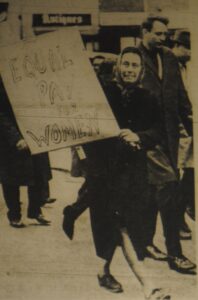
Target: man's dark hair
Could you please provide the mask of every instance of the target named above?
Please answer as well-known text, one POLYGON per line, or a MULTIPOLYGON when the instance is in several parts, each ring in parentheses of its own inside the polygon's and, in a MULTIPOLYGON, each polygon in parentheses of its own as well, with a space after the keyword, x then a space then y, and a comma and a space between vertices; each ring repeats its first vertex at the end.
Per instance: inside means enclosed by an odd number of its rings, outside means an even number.
POLYGON ((169 19, 165 17, 161 16, 150 16, 142 23, 141 28, 142 29, 146 29, 147 31, 151 31, 153 26, 153 23, 156 21, 158 21, 164 24, 164 25, 168 25, 169 21, 169 19))
POLYGON ((190 49, 190 32, 187 30, 176 30, 174 35, 172 39, 172 40, 174 44, 180 46, 178 45, 182 45, 188 49, 190 49))

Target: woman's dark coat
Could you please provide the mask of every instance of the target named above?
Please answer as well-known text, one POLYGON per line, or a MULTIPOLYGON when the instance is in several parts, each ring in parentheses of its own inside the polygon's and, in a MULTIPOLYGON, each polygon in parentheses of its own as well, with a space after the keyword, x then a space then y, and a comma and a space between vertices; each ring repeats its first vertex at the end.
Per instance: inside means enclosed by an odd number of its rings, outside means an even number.
POLYGON ((95 142, 83 146, 85 152, 88 158, 87 167, 87 174, 86 178, 91 200, 90 205, 91 220, 93 233, 97 254, 103 258, 108 259, 111 255, 119 241, 119 233, 117 226, 126 226, 135 248, 141 248, 141 228, 142 220, 138 217, 143 207, 146 200, 147 186, 147 165, 146 150, 152 148, 160 139, 160 117, 157 102, 146 90, 138 88, 134 88, 134 90, 122 92, 115 82, 104 89, 106 96, 115 116, 120 128, 127 128, 138 134, 141 146, 141 150, 134 151, 130 145, 126 145, 124 141, 118 138, 113 138, 95 142))
POLYGON ((3 83, 0 78, 0 182, 5 184, 14 185, 32 185, 35 183, 35 179, 39 182, 48 181, 51 177, 51 172, 49 162, 48 154, 46 153, 39 154, 32 156, 29 150, 22 151, 18 151, 16 145, 19 140, 23 139, 18 127, 10 104, 3 83))

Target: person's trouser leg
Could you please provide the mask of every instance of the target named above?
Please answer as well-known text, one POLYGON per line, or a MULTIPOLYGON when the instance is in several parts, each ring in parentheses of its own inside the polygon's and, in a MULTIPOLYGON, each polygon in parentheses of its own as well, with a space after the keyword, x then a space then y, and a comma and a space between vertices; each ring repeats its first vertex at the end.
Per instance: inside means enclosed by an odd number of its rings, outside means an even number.
POLYGON ((20 196, 19 186, 12 185, 2 184, 3 193, 4 197, 8 210, 7 216, 8 216, 9 221, 17 221, 21 219, 21 215, 20 200, 19 198, 20 196))
POLYGON ((145 205, 145 207, 143 209, 143 214, 144 238, 144 243, 145 247, 146 247, 153 244, 153 240, 155 235, 156 230, 157 218, 158 211, 158 207, 156 199, 156 186, 152 185, 150 185, 149 189, 149 194, 147 202, 145 205))
POLYGON ((185 168, 184 171, 183 176, 180 183, 181 186, 179 194, 179 209, 180 215, 179 213, 180 221, 180 229, 186 228, 183 226, 187 226, 185 220, 185 213, 187 209, 190 210, 191 217, 194 219, 195 213, 195 203, 194 186, 194 172, 192 168, 185 168))
POLYGON ((88 187, 87 180, 85 180, 85 181, 80 189, 78 193, 78 196, 76 202, 75 202, 71 205, 72 209, 72 212, 75 217, 76 218, 77 218, 89 207, 90 199, 88 191, 88 187))
POLYGON ((188 209, 189 207, 191 217, 194 219, 195 219, 195 188, 194 183, 195 185, 194 178, 194 169, 192 168, 188 168, 184 169, 184 174, 182 180, 182 196, 184 200, 185 198, 185 205, 186 203, 185 210, 187 206, 188 209))
POLYGON ((40 187, 41 189, 41 195, 40 202, 41 200, 41 205, 44 205, 45 204, 47 199, 48 199, 50 195, 49 182, 48 180, 43 180, 42 186, 40 187))
POLYGON ((158 206, 160 211, 165 239, 168 255, 172 257, 179 257, 182 255, 182 251, 181 246, 179 235, 180 221, 180 213, 178 207, 178 202, 177 204, 179 189, 179 184, 176 182, 170 182, 163 185, 158 186, 157 195, 158 206))
POLYGON ((40 201, 42 193, 42 185, 35 185, 31 186, 28 186, 28 196, 29 200, 28 211, 28 217, 33 218, 37 218, 40 213, 41 215, 41 201, 40 201))

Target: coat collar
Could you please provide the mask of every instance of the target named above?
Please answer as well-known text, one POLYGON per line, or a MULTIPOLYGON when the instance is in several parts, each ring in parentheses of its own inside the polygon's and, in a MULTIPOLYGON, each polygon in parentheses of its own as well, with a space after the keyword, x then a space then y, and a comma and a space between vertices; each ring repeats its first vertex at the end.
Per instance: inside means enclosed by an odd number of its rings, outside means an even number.
POLYGON ((139 47, 141 51, 143 56, 144 64, 149 68, 159 81, 161 81, 161 79, 159 75, 158 71, 155 65, 154 65, 152 60, 147 49, 144 46, 142 42, 139 47))

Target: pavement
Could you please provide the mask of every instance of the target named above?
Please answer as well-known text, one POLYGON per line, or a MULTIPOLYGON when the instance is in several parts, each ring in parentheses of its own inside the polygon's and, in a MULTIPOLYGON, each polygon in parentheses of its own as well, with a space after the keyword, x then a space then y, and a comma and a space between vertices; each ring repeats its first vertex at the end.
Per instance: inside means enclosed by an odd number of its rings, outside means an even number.
MULTIPOLYGON (((103 288, 99 287, 96 276, 98 271, 101 266, 101 262, 96 256, 93 244, 88 210, 82 214, 76 223, 74 240, 70 241, 64 234, 62 230, 62 211, 65 206, 75 201, 77 194, 79 188, 83 182, 82 178, 72 178, 69 173, 71 159, 69 150, 52 151, 50 154, 51 165, 53 169, 53 178, 50 183, 51 196, 58 199, 55 203, 47 205, 43 208, 43 212, 46 217, 52 221, 51 226, 44 226, 38 225, 36 221, 32 220, 26 218, 27 201, 27 191, 25 187, 21 187, 21 196, 23 215, 23 220, 27 226, 21 229, 12 228, 9 224, 6 215, 6 210, 0 186, 0 300, 113 300, 111 299, 120 300, 144 299, 140 286, 127 264, 120 248, 117 249, 113 260, 111 269, 113 274, 119 282, 123 284, 124 293, 114 294, 108 291, 103 288)), ((155 287, 163 287, 169 290, 172 296, 171 300, 196 300, 196 276, 180 274, 169 269, 166 262, 157 262, 149 258, 144 262, 145 267, 141 271, 143 276, 150 278, 155 287)), ((195 225, 189 218, 187 221, 192 230, 193 236, 192 240, 182 241, 183 252, 190 259, 195 262, 195 225)), ((161 249, 165 251, 164 240, 162 232, 161 223, 159 218, 155 240, 156 245, 161 249)))

